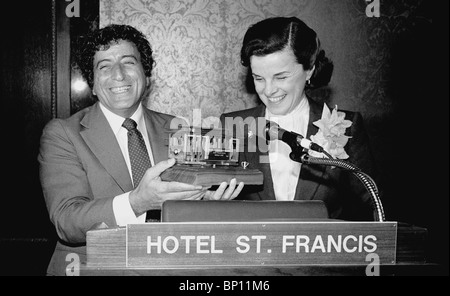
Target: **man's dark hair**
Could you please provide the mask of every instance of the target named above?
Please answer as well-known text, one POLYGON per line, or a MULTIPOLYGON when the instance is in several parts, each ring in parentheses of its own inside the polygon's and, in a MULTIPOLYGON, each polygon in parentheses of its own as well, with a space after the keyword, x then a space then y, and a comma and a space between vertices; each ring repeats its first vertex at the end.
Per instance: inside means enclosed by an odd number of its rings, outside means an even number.
POLYGON ((93 87, 94 73, 94 65, 93 65, 95 53, 100 50, 106 50, 113 44, 117 43, 121 40, 128 41, 134 43, 140 54, 141 61, 146 76, 151 78, 151 73, 154 65, 154 61, 152 55, 152 50, 149 42, 143 33, 131 26, 125 25, 112 24, 92 32, 88 35, 82 38, 81 45, 76 54, 76 60, 84 78, 87 80, 88 84, 91 88, 93 87))

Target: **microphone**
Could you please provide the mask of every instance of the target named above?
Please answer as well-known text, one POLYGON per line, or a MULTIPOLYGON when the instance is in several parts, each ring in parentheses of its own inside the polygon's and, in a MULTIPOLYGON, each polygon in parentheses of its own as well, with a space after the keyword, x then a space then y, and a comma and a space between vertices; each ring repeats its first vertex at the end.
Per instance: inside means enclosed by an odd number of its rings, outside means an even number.
POLYGON ((301 135, 291 131, 287 131, 282 128, 277 124, 271 121, 268 121, 265 128, 266 136, 270 141, 278 139, 282 141, 289 145, 293 151, 301 147, 303 148, 310 149, 314 151, 322 153, 325 150, 321 146, 307 139, 301 135))
POLYGON ((268 120, 264 130, 266 133, 266 139, 273 140, 280 140, 288 144, 292 150, 290 157, 292 160, 307 164, 326 165, 341 168, 352 172, 360 180, 371 195, 374 205, 374 209, 376 212, 377 221, 384 222, 385 220, 385 216, 382 203, 378 191, 376 184, 370 176, 362 172, 359 168, 352 164, 339 159, 335 159, 319 145, 307 139, 301 135, 291 131, 287 131, 283 129, 277 124, 268 120), (301 147, 325 154, 329 159, 322 158, 310 157, 306 154, 298 155, 300 146, 301 147))

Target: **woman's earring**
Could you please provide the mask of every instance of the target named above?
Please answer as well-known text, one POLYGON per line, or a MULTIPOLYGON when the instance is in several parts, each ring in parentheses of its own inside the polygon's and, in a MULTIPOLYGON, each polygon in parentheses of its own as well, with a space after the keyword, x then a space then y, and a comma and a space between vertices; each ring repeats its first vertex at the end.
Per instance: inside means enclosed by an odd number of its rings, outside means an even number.
POLYGON ((307 85, 310 85, 310 79, 309 79, 306 81, 307 85))

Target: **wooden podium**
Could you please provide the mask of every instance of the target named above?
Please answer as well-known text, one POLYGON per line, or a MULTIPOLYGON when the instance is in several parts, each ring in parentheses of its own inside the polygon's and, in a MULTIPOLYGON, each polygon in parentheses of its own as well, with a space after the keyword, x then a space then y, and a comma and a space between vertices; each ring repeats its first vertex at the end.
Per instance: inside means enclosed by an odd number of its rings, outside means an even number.
POLYGON ((426 229, 396 222, 351 222, 331 220, 330 221, 290 222, 187 222, 131 224, 126 227, 98 229, 87 232, 87 261, 83 262, 80 270, 81 275, 206 275, 230 276, 235 275, 267 276, 272 275, 365 275, 370 264, 380 266, 381 275, 428 274, 434 270, 435 266, 426 262, 425 255, 426 229))

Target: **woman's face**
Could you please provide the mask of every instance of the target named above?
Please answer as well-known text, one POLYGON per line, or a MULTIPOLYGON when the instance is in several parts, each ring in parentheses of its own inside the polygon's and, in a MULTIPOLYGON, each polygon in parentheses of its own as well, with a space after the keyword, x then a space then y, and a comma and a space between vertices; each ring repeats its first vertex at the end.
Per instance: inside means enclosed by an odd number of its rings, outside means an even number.
POLYGON ((250 62, 255 88, 260 98, 272 114, 277 115, 285 115, 292 111, 300 102, 304 94, 304 88, 307 80, 309 80, 313 72, 314 68, 305 71, 302 65, 297 62, 295 57, 290 47, 283 50, 263 56, 250 56, 250 62))

